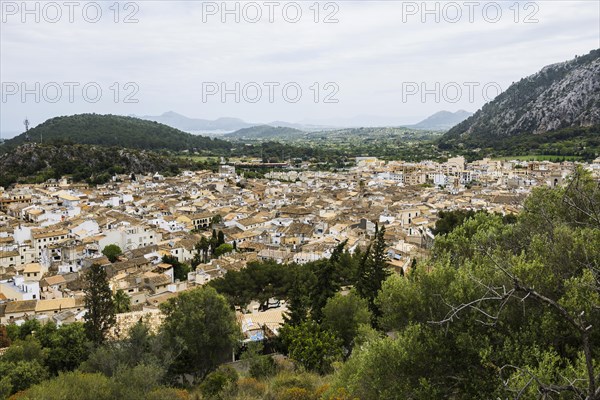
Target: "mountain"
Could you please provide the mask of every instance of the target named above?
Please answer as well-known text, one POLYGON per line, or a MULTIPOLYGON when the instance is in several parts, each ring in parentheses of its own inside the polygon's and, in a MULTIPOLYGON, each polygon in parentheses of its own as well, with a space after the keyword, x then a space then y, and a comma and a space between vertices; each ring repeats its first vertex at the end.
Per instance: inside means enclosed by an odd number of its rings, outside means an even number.
POLYGON ((298 129, 287 127, 275 127, 267 125, 260 125, 247 128, 241 129, 234 132, 225 134, 224 137, 231 139, 269 139, 293 136, 302 136, 306 134, 305 132, 298 129))
POLYGON ((31 142, 66 142, 106 146, 118 146, 128 148, 151 150, 170 150, 177 151, 193 149, 199 151, 226 152, 231 148, 231 144, 225 141, 187 133, 163 124, 131 117, 112 115, 86 114, 75 115, 52 118, 22 134, 5 142, 0 148, 0 152, 6 152, 21 144, 31 142))
POLYGON ((473 115, 474 114, 464 110, 459 110, 454 113, 447 111, 441 111, 434 114, 422 121, 416 124, 407 126, 410 128, 428 130, 438 130, 442 131, 450 129, 473 115))
POLYGON ((541 71, 512 84, 507 90, 485 105, 472 116, 447 132, 440 141, 440 148, 464 147, 469 148, 507 148, 507 143, 518 144, 519 140, 540 146, 549 141, 556 143, 560 142, 560 132, 566 130, 569 139, 574 140, 579 134, 594 142, 600 125, 600 49, 595 49, 588 54, 568 61, 544 67, 541 71), (528 136, 534 135, 533 139, 528 136))
POLYGON ((142 119, 157 122, 185 131, 222 131, 229 132, 257 125, 249 123, 237 118, 228 118, 226 117, 213 120, 190 118, 172 111, 168 111, 159 116, 145 116, 137 117, 142 119))

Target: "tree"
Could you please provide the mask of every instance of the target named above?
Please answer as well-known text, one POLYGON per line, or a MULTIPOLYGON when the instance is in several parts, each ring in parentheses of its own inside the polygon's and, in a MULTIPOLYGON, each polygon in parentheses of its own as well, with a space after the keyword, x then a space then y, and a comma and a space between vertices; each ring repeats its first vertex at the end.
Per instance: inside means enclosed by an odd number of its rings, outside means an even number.
POLYGON ((359 295, 368 301, 369 307, 374 319, 374 324, 376 324, 375 318, 379 316, 379 311, 375 303, 376 298, 384 280, 388 277, 386 248, 385 237, 385 225, 378 229, 376 228, 375 238, 372 243, 364 254, 359 266, 359 271, 358 279, 356 283, 356 288, 359 295))
POLYGON ((216 248, 214 253, 215 257, 219 257, 222 255, 229 253, 233 251, 233 247, 232 245, 227 243, 223 243, 216 248))
POLYGON ((5 326, 4 325, 0 325, 0 348, 5 348, 10 346, 11 342, 8 332, 5 326))
MULTIPOLYGON (((421 262, 408 279, 395 276, 385 281, 377 302, 382 311, 381 324, 386 330, 393 330, 406 339, 408 330, 419 329, 420 341, 428 337, 436 351, 436 357, 421 356, 427 366, 416 372, 440 392, 434 397, 473 398, 482 393, 491 398, 566 398, 597 399, 600 394, 597 349, 600 344, 600 288, 597 272, 600 267, 600 220, 597 206, 600 202, 600 187, 585 171, 577 170, 565 189, 536 188, 525 202, 523 210, 513 223, 507 223, 502 216, 478 213, 445 235, 436 238, 432 258, 425 269, 421 262)), ((406 382, 411 388, 415 385, 414 375, 406 382)), ((377 360, 371 359, 364 366, 376 366, 377 360)), ((387 352, 385 359, 395 359, 387 352)))
POLYGON ((188 279, 188 274, 191 270, 190 266, 184 263, 179 262, 177 258, 173 256, 165 255, 162 259, 163 262, 172 265, 173 267, 174 278, 181 281, 184 281, 188 279))
POLYGON ((182 350, 172 368, 174 374, 188 373, 197 378, 203 378, 222 361, 228 359, 237 342, 240 334, 234 313, 223 296, 218 294, 212 287, 205 286, 184 292, 162 304, 160 307, 165 316, 161 329, 174 347, 181 346, 182 350))
POLYGON ((107 245, 102 251, 102 254, 106 256, 109 260, 112 263, 116 262, 118 259, 121 254, 122 256, 122 251, 120 247, 118 245, 114 244, 109 244, 111 245, 107 245))
POLYGON ((216 249, 219 245, 219 243, 218 234, 216 229, 213 229, 212 232, 211 238, 209 239, 210 249, 212 254, 214 255, 216 249))
POLYGON ((192 261, 192 267, 195 267, 200 264, 207 262, 210 248, 211 246, 210 241, 206 237, 202 236, 200 240, 196 243, 195 247, 196 253, 192 261))
POLYGON ((439 219, 436 222, 433 232, 436 235, 441 235, 448 234, 458 226, 459 226, 467 219, 472 218, 476 213, 472 210, 454 210, 452 211, 440 211, 438 214, 439 219))
POLYGON ((235 386, 239 377, 235 369, 228 366, 223 366, 209 374, 200 385, 199 388, 204 398, 209 399, 221 399, 221 396, 226 390, 235 386))
POLYGON ((97 264, 93 264, 85 274, 85 304, 87 311, 84 317, 86 333, 90 341, 96 344, 101 344, 105 340, 107 332, 116 323, 115 312, 115 308, 105 269, 101 266, 97 264))
POLYGON ((248 371, 251 377, 257 379, 263 379, 274 375, 277 371, 277 366, 271 355, 263 355, 264 347, 263 343, 259 341, 254 342, 250 342, 246 345, 246 349, 241 356, 241 360, 247 361, 248 371))
POLYGON ((125 313, 130 311, 131 305, 131 300, 129 296, 122 289, 118 289, 115 293, 113 297, 114 306, 115 310, 115 313, 125 313))
POLYGON ((9 394, 23 390, 47 378, 49 374, 45 365, 47 354, 42 347, 39 341, 29 335, 26 340, 15 340, 0 359, 0 392, 7 392, 9 394))
MULTIPOLYGON (((432 353, 431 349, 435 349, 436 357, 449 361, 447 357, 454 356, 432 332, 421 326, 412 326, 399 334, 397 339, 386 338, 378 339, 368 343, 355 351, 348 361, 344 363, 333 381, 329 393, 335 393, 341 389, 348 391, 351 399, 359 398, 363 400, 428 399, 453 398, 459 399, 490 398, 487 392, 475 393, 469 397, 457 389, 465 383, 448 381, 444 377, 456 370, 444 371, 440 363, 432 363, 432 353)), ((451 364, 445 364, 445 368, 451 368, 451 364)))
POLYGON ((312 289, 312 299, 311 316, 315 321, 320 322, 322 317, 322 310, 328 299, 332 297, 340 288, 340 278, 338 270, 338 263, 342 254, 347 241, 342 241, 334 250, 329 260, 325 260, 321 262, 314 263, 316 280, 316 284, 312 289))
POLYGON ((280 329, 280 335, 283 343, 287 349, 289 357, 300 364, 309 371, 313 371, 322 374, 326 374, 331 372, 333 362, 341 360, 342 354, 342 343, 334 334, 327 330, 322 329, 315 321, 306 321, 296 326, 286 325, 280 329))
POLYGON ((217 247, 225 243, 225 239, 224 234, 221 230, 218 231, 217 242, 217 247))
POLYGON ((323 317, 322 326, 332 332, 342 340, 344 346, 349 354, 354 346, 354 341, 358 334, 360 325, 370 325, 371 318, 371 314, 368 308, 368 302, 352 291, 346 295, 338 294, 328 300, 323 310, 323 317))
POLYGON ((132 326, 124 339, 118 341, 106 343, 96 348, 90 355, 86 361, 81 364, 80 370, 85 372, 92 373, 99 372, 109 377, 118 375, 120 371, 133 368, 139 365, 153 366, 161 369, 160 375, 164 376, 169 367, 172 363, 176 353, 179 349, 170 345, 165 338, 163 334, 155 334, 151 332, 149 326, 143 320, 139 320, 136 324, 132 326))
POLYGON ((288 297, 288 311, 284 316, 284 320, 286 325, 296 326, 303 322, 307 319, 308 315, 308 296, 303 293, 300 287, 300 282, 297 280, 298 286, 293 286, 290 290, 288 297))
MULTIPOLYGON (((77 368, 87 357, 89 352, 89 348, 84 325, 78 322, 63 325, 50 334, 50 346, 45 346, 48 350, 46 363, 52 375, 64 371, 71 371, 77 368)), ((53 325, 51 322, 45 325, 53 325)))
POLYGON ((217 214, 211 218, 211 226, 217 225, 221 223, 222 221, 223 220, 221 215, 217 214))

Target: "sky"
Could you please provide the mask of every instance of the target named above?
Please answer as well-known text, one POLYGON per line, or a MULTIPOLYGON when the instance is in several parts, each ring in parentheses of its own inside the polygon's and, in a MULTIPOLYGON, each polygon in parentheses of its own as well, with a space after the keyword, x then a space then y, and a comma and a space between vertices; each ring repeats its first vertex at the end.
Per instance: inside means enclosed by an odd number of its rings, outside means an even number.
POLYGON ((282 121, 330 125, 414 123, 440 110, 456 111, 462 109, 473 112, 516 81, 554 63, 564 61, 600 47, 600 2, 594 0, 506 1, 276 1, 212 2, 190 1, 70 1, 0 1, 0 131, 4 139, 22 132, 25 116, 33 126, 55 116, 88 113, 132 115, 159 115, 170 110, 193 118, 237 117, 249 122, 282 121))

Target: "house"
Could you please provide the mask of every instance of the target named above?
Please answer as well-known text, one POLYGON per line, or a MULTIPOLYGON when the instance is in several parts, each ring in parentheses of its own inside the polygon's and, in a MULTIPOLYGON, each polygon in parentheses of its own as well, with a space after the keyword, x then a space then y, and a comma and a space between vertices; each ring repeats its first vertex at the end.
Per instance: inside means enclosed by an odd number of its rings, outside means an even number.
POLYGON ((72 311, 79 312, 84 310, 84 298, 80 297, 77 298, 69 297, 67 298, 63 298, 40 300, 36 303, 35 310, 35 315, 45 315, 51 317, 61 312, 66 311, 72 311))
POLYGON ((4 312, 4 317, 0 322, 3 324, 7 324, 15 321, 16 320, 28 317, 35 315, 35 311, 37 300, 22 300, 18 301, 7 302, 4 312))
POLYGON ((41 297, 42 299, 46 299, 63 298, 63 290, 67 288, 67 281, 63 275, 54 275, 45 277, 40 281, 41 297))

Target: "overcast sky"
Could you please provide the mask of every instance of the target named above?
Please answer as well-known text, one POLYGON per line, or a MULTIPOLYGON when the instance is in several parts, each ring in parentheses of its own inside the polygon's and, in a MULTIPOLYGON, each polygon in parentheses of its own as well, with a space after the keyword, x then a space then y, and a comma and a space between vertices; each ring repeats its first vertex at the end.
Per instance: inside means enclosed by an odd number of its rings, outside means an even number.
POLYGON ((405 2, 399 1, 269 2, 230 2, 225 3, 192 1, 77 2, 73 4, 28 1, 29 13, 22 9, 22 2, 1 0, 2 14, 0 37, 0 79, 2 83, 0 130, 6 138, 22 131, 22 120, 27 116, 33 126, 51 117, 86 112, 145 115, 157 115, 170 110, 195 118, 237 117, 252 122, 283 121, 340 124, 349 121, 411 123, 440 110, 476 110, 513 82, 538 71, 545 65, 567 60, 600 47, 600 2, 594 1, 405 2), (95 6, 101 4, 101 17, 95 6))

